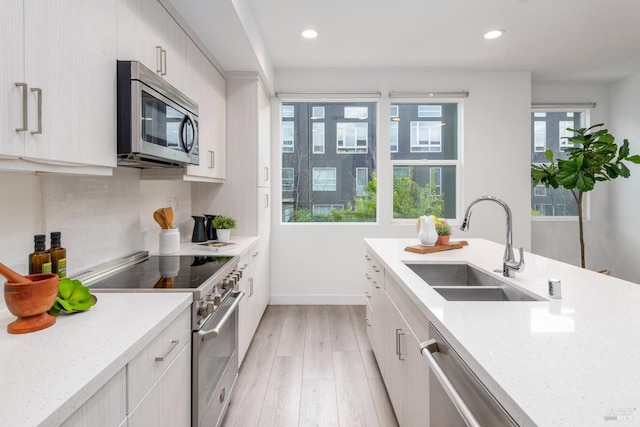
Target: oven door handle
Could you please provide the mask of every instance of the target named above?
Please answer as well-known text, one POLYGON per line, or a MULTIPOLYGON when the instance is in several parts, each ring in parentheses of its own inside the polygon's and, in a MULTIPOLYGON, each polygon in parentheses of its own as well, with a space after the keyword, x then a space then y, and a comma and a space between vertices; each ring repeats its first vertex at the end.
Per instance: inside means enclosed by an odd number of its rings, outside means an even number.
POLYGON ((206 331, 201 330, 197 331, 201 341, 206 341, 218 337, 220 331, 224 326, 227 321, 234 315, 237 307, 245 295, 245 291, 235 292, 229 296, 236 299, 231 305, 227 311, 214 328, 206 331))
POLYGON ((480 427, 480 425, 457 391, 444 372, 432 354, 439 351, 437 341, 434 339, 430 339, 420 344, 420 351, 422 355, 426 357, 431 367, 432 372, 435 376, 449 397, 452 403, 463 418, 467 426, 474 427, 480 427))

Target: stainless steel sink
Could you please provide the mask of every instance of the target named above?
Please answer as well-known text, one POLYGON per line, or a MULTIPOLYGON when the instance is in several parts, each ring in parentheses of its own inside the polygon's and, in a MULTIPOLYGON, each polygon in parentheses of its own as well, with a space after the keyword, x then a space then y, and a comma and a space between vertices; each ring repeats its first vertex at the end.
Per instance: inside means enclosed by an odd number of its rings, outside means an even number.
POLYGON ((442 264, 404 263, 427 284, 447 300, 452 301, 547 301, 543 298, 517 288, 504 281, 500 277, 489 274, 466 264, 442 264))

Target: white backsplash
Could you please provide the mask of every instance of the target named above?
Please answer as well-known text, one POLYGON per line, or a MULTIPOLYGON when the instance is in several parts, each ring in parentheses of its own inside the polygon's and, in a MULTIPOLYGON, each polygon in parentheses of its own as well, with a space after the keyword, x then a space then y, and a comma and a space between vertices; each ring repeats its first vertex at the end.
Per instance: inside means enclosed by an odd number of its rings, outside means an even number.
MULTIPOLYGON (((138 169, 126 168, 116 168, 111 177, 39 175, 16 173, 0 173, 0 195, 5 202, 0 219, 0 261, 24 275, 28 273, 28 256, 33 250, 33 235, 46 234, 48 248, 50 231, 62 232, 62 244, 67 250, 68 272, 70 276, 102 262, 112 260, 140 250, 157 251, 159 227, 153 219, 153 213, 157 208, 171 206, 175 213, 174 223, 180 230, 182 240, 190 240, 193 221, 191 217, 191 186, 189 182, 141 181, 138 169)), ((5 309, 4 299, 0 293, 0 310, 5 309)))

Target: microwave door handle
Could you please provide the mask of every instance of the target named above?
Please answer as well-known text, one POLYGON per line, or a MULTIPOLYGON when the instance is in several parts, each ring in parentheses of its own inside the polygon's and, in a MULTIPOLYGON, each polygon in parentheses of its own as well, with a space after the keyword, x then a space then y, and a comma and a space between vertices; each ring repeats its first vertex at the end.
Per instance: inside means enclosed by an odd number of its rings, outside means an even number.
POLYGON ((432 372, 440 383, 453 404, 466 423, 470 427, 481 427, 480 425, 464 401, 446 375, 432 354, 439 351, 436 339, 430 339, 420 344, 420 353, 427 358, 432 372))
POLYGON ((180 145, 184 151, 190 156, 193 152, 197 146, 198 134, 195 118, 187 111, 180 124, 179 129, 179 138, 178 138, 180 145), (193 130, 193 142, 190 148, 188 149, 183 138, 183 130, 188 121, 191 123, 193 130))
POLYGON ((206 331, 201 330, 197 331, 201 341, 206 341, 218 337, 219 333, 222 328, 226 323, 235 313, 237 307, 245 295, 245 291, 240 291, 232 294, 231 297, 235 298, 235 301, 230 305, 229 309, 218 323, 214 328, 206 331))

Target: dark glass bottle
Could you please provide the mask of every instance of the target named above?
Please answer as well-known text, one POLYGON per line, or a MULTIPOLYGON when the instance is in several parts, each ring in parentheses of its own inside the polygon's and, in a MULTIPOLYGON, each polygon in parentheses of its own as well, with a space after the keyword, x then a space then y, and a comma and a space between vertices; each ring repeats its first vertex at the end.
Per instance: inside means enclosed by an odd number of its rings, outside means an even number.
POLYGON ((51 259, 50 254, 45 251, 46 247, 45 243, 46 237, 45 235, 35 235, 34 240, 35 244, 33 253, 29 255, 29 274, 51 273, 51 259))
POLYGON ((66 249, 61 246, 61 232, 51 232, 51 245, 50 252, 52 267, 52 273, 57 273, 60 278, 66 277, 66 249))

